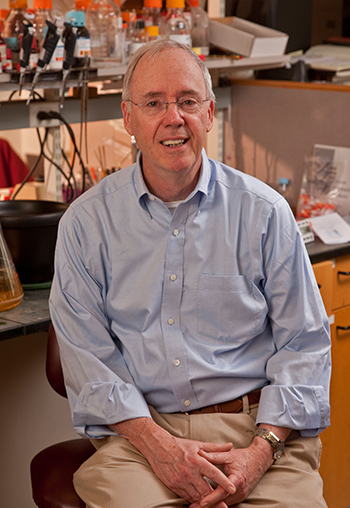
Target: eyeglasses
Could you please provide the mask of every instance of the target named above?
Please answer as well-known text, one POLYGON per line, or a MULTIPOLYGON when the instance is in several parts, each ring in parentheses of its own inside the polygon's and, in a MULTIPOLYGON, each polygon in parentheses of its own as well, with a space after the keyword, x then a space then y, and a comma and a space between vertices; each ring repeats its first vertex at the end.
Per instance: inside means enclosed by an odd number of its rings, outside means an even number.
POLYGON ((133 102, 130 98, 126 100, 132 103, 132 104, 141 108, 145 115, 155 117, 164 115, 165 112, 170 104, 175 104, 179 109, 185 113, 190 114, 195 114, 202 110, 203 103, 210 101, 209 98, 202 100, 192 99, 184 99, 177 101, 167 102, 165 101, 152 99, 142 104, 133 102))

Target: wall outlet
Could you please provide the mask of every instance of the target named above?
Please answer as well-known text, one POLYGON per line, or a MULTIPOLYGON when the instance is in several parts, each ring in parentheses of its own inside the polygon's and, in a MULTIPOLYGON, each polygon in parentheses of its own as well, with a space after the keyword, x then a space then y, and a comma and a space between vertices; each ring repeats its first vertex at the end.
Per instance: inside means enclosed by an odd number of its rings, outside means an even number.
POLYGON ((42 120, 38 119, 37 115, 41 110, 46 112, 53 111, 59 113, 59 103, 56 101, 37 101, 29 103, 29 108, 29 127, 35 127, 33 128, 42 127, 57 127, 60 125, 60 121, 58 119, 42 120))

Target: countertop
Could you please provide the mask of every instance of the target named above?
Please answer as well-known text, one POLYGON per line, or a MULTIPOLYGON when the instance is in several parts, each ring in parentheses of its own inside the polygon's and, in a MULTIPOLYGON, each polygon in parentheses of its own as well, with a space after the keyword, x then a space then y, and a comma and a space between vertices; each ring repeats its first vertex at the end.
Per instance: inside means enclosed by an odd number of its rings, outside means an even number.
MULTIPOLYGON (((18 306, 13 309, 6 311, 0 313, 0 341, 43 331, 48 331, 50 324, 50 318, 48 302, 50 289, 37 289, 35 290, 25 290, 23 300, 18 306)), ((316 237, 315 241, 306 245, 309 256, 312 263, 316 263, 344 255, 350 255, 350 243, 330 246, 324 244, 316 237)))
POLYGON ((346 255, 350 255, 350 243, 341 244, 337 245, 327 245, 322 242, 317 238, 315 238, 315 241, 305 245, 306 246, 310 259, 313 264, 335 258, 341 256, 346 255))
POLYGON ((23 299, 20 304, 11 310, 0 312, 0 341, 43 331, 48 331, 50 324, 50 317, 48 303, 50 289, 37 289, 35 290, 25 290, 23 299))

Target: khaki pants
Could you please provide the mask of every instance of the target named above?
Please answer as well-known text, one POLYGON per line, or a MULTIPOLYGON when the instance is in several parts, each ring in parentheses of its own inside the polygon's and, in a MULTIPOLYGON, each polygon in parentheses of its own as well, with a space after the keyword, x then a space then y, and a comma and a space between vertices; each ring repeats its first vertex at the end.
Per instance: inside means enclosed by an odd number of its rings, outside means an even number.
MULTIPOLYGON (((74 484, 78 494, 90 508, 158 508, 188 506, 188 503, 169 490, 155 475, 148 462, 137 450, 124 439, 116 436, 92 441, 97 449, 96 453, 86 461, 76 473, 74 479, 74 484)), ((236 505, 237 508, 246 508, 256 506, 267 508, 328 508, 322 496, 323 484, 318 472, 321 449, 320 438, 303 438, 296 432, 292 432, 286 444, 283 456, 272 465, 245 501, 236 505)), ((245 405, 243 413, 235 414, 218 413, 198 415, 172 414, 158 413, 151 408, 152 416, 157 423, 175 436, 194 440, 216 442, 232 442, 235 448, 248 447, 256 429, 255 422, 257 406, 249 408, 245 405)))

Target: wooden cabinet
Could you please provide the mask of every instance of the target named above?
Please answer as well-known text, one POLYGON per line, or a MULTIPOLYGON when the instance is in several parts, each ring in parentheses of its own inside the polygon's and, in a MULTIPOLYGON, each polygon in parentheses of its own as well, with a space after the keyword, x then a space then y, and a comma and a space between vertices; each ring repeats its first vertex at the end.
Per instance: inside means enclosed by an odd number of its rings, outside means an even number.
POLYGON ((328 316, 332 315, 332 307, 333 285, 333 261, 324 261, 313 265, 315 275, 320 291, 326 310, 328 316))
POLYGON ((350 256, 342 256, 333 261, 327 261, 313 265, 315 274, 331 325, 332 355, 332 374, 330 392, 331 414, 331 426, 320 435, 323 447, 320 472, 324 482, 324 495, 329 508, 345 508, 350 506, 350 484, 349 480, 350 468, 350 337, 350 256))

